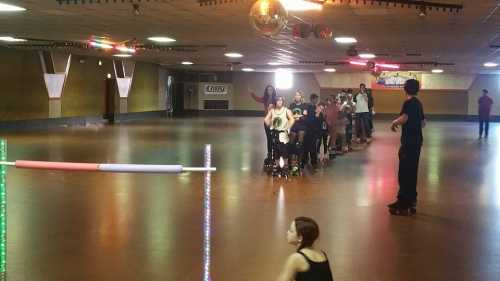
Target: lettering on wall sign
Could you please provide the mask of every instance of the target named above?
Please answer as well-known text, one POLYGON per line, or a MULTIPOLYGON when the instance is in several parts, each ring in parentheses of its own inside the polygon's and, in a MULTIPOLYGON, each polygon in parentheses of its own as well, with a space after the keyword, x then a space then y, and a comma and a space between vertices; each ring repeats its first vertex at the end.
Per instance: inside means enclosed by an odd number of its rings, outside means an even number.
POLYGON ((205 95, 226 95, 227 93, 227 85, 215 84, 206 84, 204 88, 205 95))

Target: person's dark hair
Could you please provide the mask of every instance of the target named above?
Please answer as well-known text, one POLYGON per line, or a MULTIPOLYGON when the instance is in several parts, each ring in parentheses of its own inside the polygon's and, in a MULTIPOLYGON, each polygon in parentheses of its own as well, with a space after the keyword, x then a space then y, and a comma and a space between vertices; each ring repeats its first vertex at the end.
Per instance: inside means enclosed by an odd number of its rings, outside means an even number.
POLYGON ((300 244, 298 249, 300 250, 307 247, 311 247, 319 236, 319 228, 317 223, 313 219, 306 217, 298 217, 294 219, 296 229, 298 236, 301 236, 302 238, 301 244, 300 244))
POLYGON ((362 86, 366 88, 366 85, 363 83, 360 84, 360 89, 362 86))
POLYGON ((285 106, 285 98, 283 96, 277 95, 275 98, 275 105, 274 103, 275 107, 277 105, 277 101, 280 100, 284 101, 283 102, 283 106, 285 106))
POLYGON ((320 102, 319 101, 318 106, 326 106, 326 103, 324 102, 320 102))
POLYGON ((264 95, 263 96, 265 101, 274 105, 276 105, 276 95, 277 97, 276 89, 271 85, 267 85, 264 91, 264 95), (269 97, 268 90, 270 87, 272 90, 272 95, 270 96, 269 97), (270 99, 272 100, 269 100, 270 99))
POLYGON ((310 99, 311 101, 319 98, 320 97, 316 94, 314 93, 310 95, 310 99))
POLYGON ((488 90, 484 89, 482 90, 483 94, 487 94, 488 92, 488 90))
POLYGON ((405 82, 404 89, 406 93, 412 96, 416 96, 418 93, 420 89, 420 84, 418 80, 412 79, 410 79, 405 82))

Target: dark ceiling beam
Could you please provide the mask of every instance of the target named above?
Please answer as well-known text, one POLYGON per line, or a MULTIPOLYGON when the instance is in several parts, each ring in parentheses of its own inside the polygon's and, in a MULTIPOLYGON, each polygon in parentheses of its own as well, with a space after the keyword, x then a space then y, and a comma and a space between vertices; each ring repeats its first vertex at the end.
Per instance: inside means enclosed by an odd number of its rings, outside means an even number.
MULTIPOLYGON (((433 2, 427 1, 405 0, 332 0, 333 3, 352 3, 368 5, 368 4, 372 5, 376 4, 389 6, 389 5, 405 7, 410 8, 414 7, 419 8, 423 7, 431 9, 434 8, 439 11, 441 9, 444 11, 449 10, 458 12, 463 9, 463 4, 454 4, 433 2)), ((197 0, 200 6, 208 6, 224 4, 233 3, 255 1, 257 0, 197 0)), ((305 0, 315 3, 324 3, 327 1, 319 0, 305 0)))

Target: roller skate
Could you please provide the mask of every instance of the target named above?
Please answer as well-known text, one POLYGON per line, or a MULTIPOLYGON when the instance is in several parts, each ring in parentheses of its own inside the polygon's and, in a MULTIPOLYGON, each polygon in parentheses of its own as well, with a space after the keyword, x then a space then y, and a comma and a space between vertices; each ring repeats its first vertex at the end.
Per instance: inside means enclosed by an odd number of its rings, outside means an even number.
POLYGON ((298 164, 293 164, 295 165, 292 165, 290 173, 293 176, 300 176, 300 168, 298 164))
POLYGON ((411 204, 403 203, 399 201, 397 201, 393 203, 388 205, 389 211, 391 215, 407 216, 416 214, 416 206, 415 204, 411 204))

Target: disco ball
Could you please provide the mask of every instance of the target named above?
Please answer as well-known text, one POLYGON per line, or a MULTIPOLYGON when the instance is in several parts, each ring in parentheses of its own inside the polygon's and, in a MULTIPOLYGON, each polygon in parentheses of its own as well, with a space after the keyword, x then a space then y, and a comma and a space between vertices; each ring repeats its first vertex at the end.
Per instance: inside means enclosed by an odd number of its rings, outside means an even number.
POLYGON ((281 3, 277 0, 259 0, 252 6, 249 17, 251 25, 260 33, 267 36, 272 36, 278 34, 285 26, 287 22, 287 12, 281 3))

